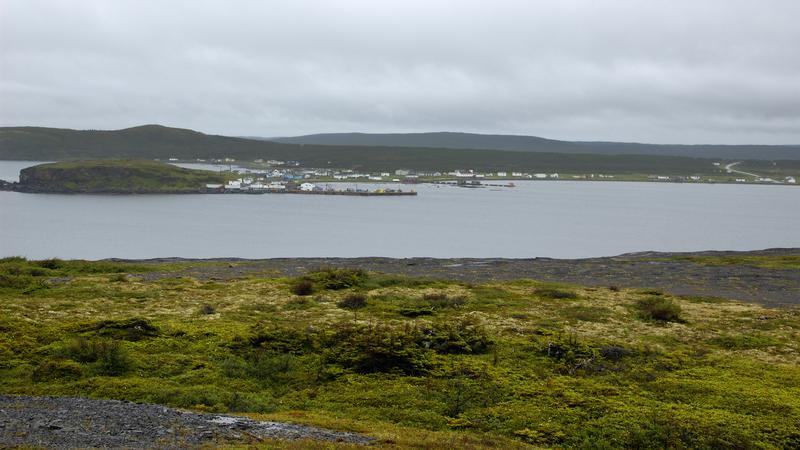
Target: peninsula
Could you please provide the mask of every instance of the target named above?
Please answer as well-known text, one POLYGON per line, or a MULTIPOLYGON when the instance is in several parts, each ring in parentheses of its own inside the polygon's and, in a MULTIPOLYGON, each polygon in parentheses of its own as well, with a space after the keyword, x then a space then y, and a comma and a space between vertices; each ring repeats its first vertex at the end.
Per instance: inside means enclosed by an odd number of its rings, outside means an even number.
POLYGON ((237 179, 233 172, 217 173, 212 171, 189 169, 158 161, 138 160, 92 160, 48 163, 25 168, 20 171, 19 183, 0 180, 0 190, 30 193, 101 194, 255 194, 278 193, 365 196, 417 196, 416 191, 385 188, 373 189, 337 189, 330 186, 319 186, 312 183, 299 183, 291 180, 244 177, 237 179))
POLYGON ((209 171, 187 169, 160 162, 140 160, 95 160, 91 161, 75 161, 41 164, 20 170, 20 181, 16 183, 5 183, 1 188, 21 192, 44 193, 84 193, 117 194, 174 193, 193 193, 202 192, 207 183, 225 183, 226 176, 209 171))

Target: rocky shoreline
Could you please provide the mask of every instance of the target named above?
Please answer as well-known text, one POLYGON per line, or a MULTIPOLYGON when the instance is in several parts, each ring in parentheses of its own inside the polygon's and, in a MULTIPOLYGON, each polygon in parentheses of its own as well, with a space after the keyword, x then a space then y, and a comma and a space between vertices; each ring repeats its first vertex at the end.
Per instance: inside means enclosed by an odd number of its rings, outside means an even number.
POLYGON ((0 395, 0 448, 13 447, 27 447, 61 449, 90 448, 131 449, 138 448, 179 449, 254 443, 269 439, 298 440, 305 439, 367 445, 372 443, 374 439, 360 434, 334 431, 309 426, 272 422, 262 422, 243 417, 183 411, 152 404, 139 404, 125 401, 62 397, 37 397, 0 395))

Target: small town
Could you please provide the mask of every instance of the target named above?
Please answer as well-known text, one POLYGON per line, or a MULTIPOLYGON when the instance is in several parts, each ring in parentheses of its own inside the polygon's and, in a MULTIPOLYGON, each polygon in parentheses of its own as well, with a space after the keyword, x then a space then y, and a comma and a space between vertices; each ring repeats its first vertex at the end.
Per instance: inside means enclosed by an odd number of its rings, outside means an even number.
POLYGON ((494 171, 482 171, 470 169, 459 169, 448 171, 420 171, 402 168, 393 171, 363 172, 351 169, 311 168, 301 167, 301 162, 257 159, 253 161, 238 161, 232 158, 185 161, 169 157, 168 162, 175 164, 192 164, 215 165, 241 177, 222 185, 209 185, 205 188, 210 192, 241 193, 300 193, 370 195, 415 195, 407 191, 383 188, 374 190, 352 188, 341 190, 335 187, 336 183, 344 182, 417 184, 426 183, 453 185, 461 187, 514 187, 513 183, 499 185, 485 183, 490 180, 523 180, 546 181, 566 180, 585 181, 638 181, 684 183, 784 184, 796 186, 796 178, 792 176, 774 178, 737 170, 735 166, 739 163, 731 163, 723 166, 720 162, 712 163, 721 175, 713 176, 692 174, 678 175, 653 174, 641 175, 597 173, 575 174, 561 174, 557 172, 528 172, 508 170, 494 171))

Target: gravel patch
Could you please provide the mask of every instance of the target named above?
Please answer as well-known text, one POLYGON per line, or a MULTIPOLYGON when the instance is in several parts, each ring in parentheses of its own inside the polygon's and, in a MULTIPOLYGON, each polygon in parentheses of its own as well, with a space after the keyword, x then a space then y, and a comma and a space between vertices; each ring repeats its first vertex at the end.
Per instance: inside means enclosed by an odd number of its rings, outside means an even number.
POLYGON ((0 447, 40 447, 58 449, 93 448, 130 448, 181 449, 237 443, 252 443, 267 439, 308 439, 369 445, 374 439, 356 433, 340 432, 314 427, 282 423, 257 421, 244 417, 184 411, 151 404, 140 404, 122 401, 64 397, 0 396, 0 447))

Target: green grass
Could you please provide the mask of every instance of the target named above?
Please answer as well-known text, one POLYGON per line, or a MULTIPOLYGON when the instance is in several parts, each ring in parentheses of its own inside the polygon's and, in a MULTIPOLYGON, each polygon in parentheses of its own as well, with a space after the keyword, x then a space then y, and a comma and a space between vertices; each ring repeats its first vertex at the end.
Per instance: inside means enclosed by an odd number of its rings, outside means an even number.
MULTIPOLYGON (((526 447, 651 448, 793 448, 800 442, 800 310, 772 309, 730 301, 701 301, 649 290, 602 289, 524 281, 475 284, 417 279, 343 270, 310 273, 297 279, 253 277, 228 281, 209 281, 177 276, 147 282, 141 275, 156 270, 171 275, 192 270, 190 263, 166 266, 84 261, 32 261, 10 257, 0 261, 0 276, 39 280, 33 290, 26 282, 0 287, 0 392, 8 394, 71 395, 149 402, 202 411, 226 412, 361 432, 378 438, 378 446, 392 448, 522 448, 526 447), (310 280, 315 292, 303 296, 292 293, 299 279, 310 280), (644 312, 678 312, 678 322, 643 317, 644 312)), ((269 442, 263 448, 350 448, 343 444, 269 442)))

